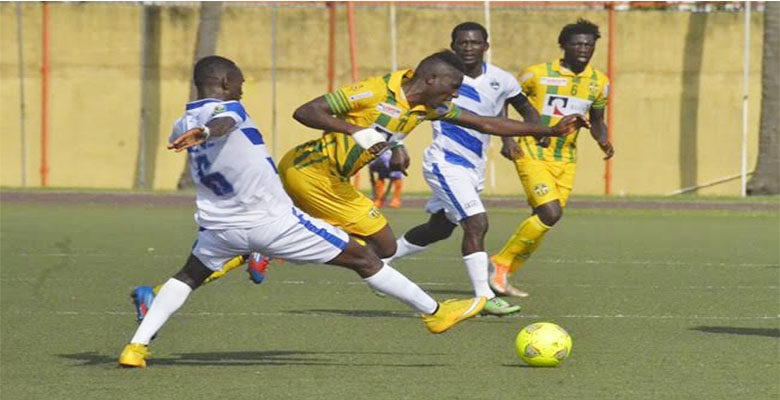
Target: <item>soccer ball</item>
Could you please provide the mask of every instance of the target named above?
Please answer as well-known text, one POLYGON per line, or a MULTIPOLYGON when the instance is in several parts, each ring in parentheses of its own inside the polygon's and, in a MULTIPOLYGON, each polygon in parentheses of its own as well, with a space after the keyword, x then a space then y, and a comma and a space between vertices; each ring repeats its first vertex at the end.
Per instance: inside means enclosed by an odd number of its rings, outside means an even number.
POLYGON ((562 328, 554 323, 546 322, 537 322, 527 326, 520 331, 516 338, 515 344, 517 353, 520 358, 529 365, 539 367, 553 367, 557 366, 571 354, 572 342, 570 335, 562 328))

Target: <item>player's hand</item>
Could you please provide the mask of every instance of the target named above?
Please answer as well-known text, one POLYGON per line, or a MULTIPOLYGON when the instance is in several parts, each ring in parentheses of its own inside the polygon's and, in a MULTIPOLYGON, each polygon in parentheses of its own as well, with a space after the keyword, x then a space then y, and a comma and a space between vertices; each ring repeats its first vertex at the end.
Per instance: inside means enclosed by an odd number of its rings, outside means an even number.
POLYGON ((389 161, 389 171, 398 171, 402 172, 404 176, 408 176, 406 171, 410 165, 410 158, 407 152, 403 146, 393 148, 391 157, 389 161))
POLYGON ((511 161, 521 158, 523 154, 522 150, 518 144, 515 140, 504 140, 502 146, 500 153, 503 157, 511 161))
POLYGON ((608 160, 612 158, 614 155, 614 149, 612 145, 608 140, 605 144, 599 144, 600 148, 601 148, 605 155, 604 160, 608 160))
POLYGON ((205 129, 202 127, 197 127, 187 131, 182 135, 172 141, 168 144, 167 148, 180 152, 187 149, 204 143, 208 137, 205 133, 205 129))
POLYGON ((548 136, 546 136, 539 139, 537 139, 537 144, 542 147, 545 148, 549 147, 551 143, 551 138, 548 136))
POLYGON ((588 122, 583 115, 579 114, 571 114, 573 115, 568 115, 562 118, 556 125, 552 127, 552 136, 564 136, 574 132, 578 129, 583 127, 590 128, 590 126, 588 122))

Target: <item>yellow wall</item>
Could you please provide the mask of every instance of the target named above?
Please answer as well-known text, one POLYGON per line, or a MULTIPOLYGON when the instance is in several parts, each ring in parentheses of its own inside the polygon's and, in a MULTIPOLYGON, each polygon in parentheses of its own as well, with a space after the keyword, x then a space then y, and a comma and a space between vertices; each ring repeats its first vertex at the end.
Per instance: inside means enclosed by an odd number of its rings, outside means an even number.
MULTIPOLYGON (((616 151, 612 185, 614 194, 666 194, 685 185, 686 180, 702 183, 740 172, 743 16, 736 13, 697 14, 655 11, 617 12, 613 132, 616 151)), ((131 3, 50 3, 50 101, 49 187, 130 188, 135 184, 141 102, 141 7, 131 3)), ((277 128, 274 135, 272 120, 271 7, 230 5, 224 10, 217 52, 235 60, 245 72, 244 102, 278 159, 287 149, 318 134, 291 119, 295 107, 325 92, 327 83, 328 11, 323 6, 282 4, 278 9, 278 39, 277 128)), ((173 189, 184 164, 183 155, 164 150, 172 123, 179 115, 187 98, 198 18, 197 8, 183 4, 162 7, 159 73, 159 144, 155 158, 154 189, 173 189)), ((556 38, 562 26, 582 16, 602 26, 602 35, 592 64, 605 71, 607 60, 607 12, 596 10, 568 11, 523 9, 496 5, 491 11, 491 61, 514 74, 526 66, 560 56, 556 38)), ((0 186, 22 185, 16 3, 0 3, 0 119, 5 123, 0 135, 0 186)), ((483 21, 483 9, 466 7, 414 7, 397 5, 398 57, 399 67, 414 67, 424 56, 448 46, 450 31, 455 24, 467 20, 483 21)), ((22 4, 28 186, 40 186, 41 84, 41 3, 22 4)), ((360 78, 390 71, 389 6, 356 6, 360 78)), ((751 90, 748 147, 749 169, 755 165, 760 104, 762 14, 754 12, 751 28, 751 90)), ((604 189, 604 165, 598 148, 585 131, 579 138, 580 161, 574 194, 602 194, 604 189)), ((500 141, 492 140, 486 194, 517 194, 522 192, 512 166, 498 155, 500 141)), ((424 124, 406 140, 413 161, 406 188, 414 193, 428 191, 419 171, 422 151, 430 139, 430 127, 424 124)), ((340 85, 351 81, 345 7, 338 14, 336 83, 340 85)), ((739 194, 739 180, 700 191, 705 194, 739 194)))

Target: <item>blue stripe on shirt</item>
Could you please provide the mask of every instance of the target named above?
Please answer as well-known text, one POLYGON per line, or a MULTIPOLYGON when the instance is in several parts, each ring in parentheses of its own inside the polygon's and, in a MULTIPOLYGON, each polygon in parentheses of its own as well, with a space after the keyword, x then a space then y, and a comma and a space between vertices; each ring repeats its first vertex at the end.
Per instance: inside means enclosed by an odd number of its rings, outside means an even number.
POLYGON ((253 145, 257 145, 264 144, 263 138, 261 134, 258 129, 252 128, 244 128, 240 130, 250 141, 253 145))
POLYGON ((433 172, 440 184, 442 188, 455 207, 457 211, 460 215, 460 219, 466 218, 467 216, 464 210, 455 197, 440 170, 437 163, 433 163, 433 172))
POLYGON ((459 95, 469 98, 479 103, 481 99, 480 95, 475 88, 467 84, 461 84, 461 85, 458 91, 459 95))
POLYGON ((482 148, 483 144, 481 140, 471 135, 464 129, 446 122, 441 122, 441 130, 443 135, 451 139, 463 147, 469 150, 481 158, 482 156, 482 148))
POLYGON ((443 151, 445 156, 445 161, 449 162, 449 163, 462 166, 468 168, 473 169, 477 168, 469 160, 462 156, 444 149, 443 151))
POLYGON ((347 243, 337 236, 330 233, 327 229, 318 227, 313 223, 305 218, 305 214, 301 213, 297 209, 293 208, 292 211, 294 215, 298 218, 300 224, 304 226, 308 230, 313 233, 342 250, 346 249, 347 243))
POLYGON ((245 121, 247 117, 247 114, 245 110, 241 104, 237 101, 230 101, 232 102, 228 102, 224 103, 225 107, 226 107, 226 111, 236 113, 240 117, 242 121, 245 121))

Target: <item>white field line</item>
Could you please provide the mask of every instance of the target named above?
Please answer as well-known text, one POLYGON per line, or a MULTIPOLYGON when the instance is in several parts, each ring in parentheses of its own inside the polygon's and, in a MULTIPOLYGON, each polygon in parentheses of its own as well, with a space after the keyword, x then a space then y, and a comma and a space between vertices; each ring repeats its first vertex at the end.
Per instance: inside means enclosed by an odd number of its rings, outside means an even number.
MULTIPOLYGON (((557 318, 580 319, 621 319, 654 320, 708 320, 731 321, 766 320, 780 320, 780 315, 726 316, 700 315, 674 315, 614 314, 574 314, 544 315, 519 313, 500 318, 484 317, 485 319, 499 321, 508 319, 527 318, 557 318)), ((258 312, 179 312, 175 314, 190 317, 320 317, 328 318, 345 317, 342 313, 337 314, 326 312, 309 311, 297 312, 258 312)), ((0 315, 38 315, 45 314, 61 316, 135 316, 136 312, 118 311, 48 311, 20 310, 2 312, 0 315)), ((400 316, 412 318, 416 318, 417 314, 407 311, 389 312, 392 318, 396 318, 400 316)), ((373 316, 370 318, 383 318, 380 316, 373 316)), ((357 314, 362 310, 355 310, 357 314)))
MULTIPOLYGON (((698 285, 690 286, 648 285, 611 285, 570 283, 572 284, 526 284, 527 287, 542 288, 580 288, 584 289, 593 288, 601 290, 612 289, 639 290, 773 290, 780 290, 780 285, 754 286, 739 285, 735 286, 698 285)), ((360 281, 323 281, 315 280, 311 281, 297 280, 276 280, 273 284, 294 285, 348 286, 365 286, 365 283, 360 281)), ((416 284, 426 287, 440 287, 465 288, 465 283, 459 282, 435 282, 417 281, 416 284)), ((39 278, 10 278, 0 279, 0 282, 33 283, 40 282, 39 278)), ((82 278, 74 277, 69 278, 49 278, 46 282, 71 282, 82 281, 82 278)), ((221 280, 220 285, 245 285, 246 281, 221 280)))
MULTIPOLYGON (((695 267, 699 266, 708 267, 755 267, 762 268, 767 267, 780 268, 780 263, 735 263, 713 262, 685 262, 670 260, 590 260, 568 259, 534 258, 534 262, 538 264, 563 264, 610 265, 651 266, 690 266, 695 267)), ((33 257, 69 257, 67 258, 79 257, 115 258, 120 256, 115 254, 95 253, 17 253, 9 254, 5 252, 4 256, 33 257)), ((454 261, 462 261, 462 257, 441 256, 433 257, 410 256, 402 259, 402 260, 431 262, 431 260, 451 262, 454 261)), ((151 258, 160 259, 175 259, 180 260, 184 258, 180 255, 173 255, 153 254, 151 258)), ((399 260, 399 264, 405 262, 399 260)))

